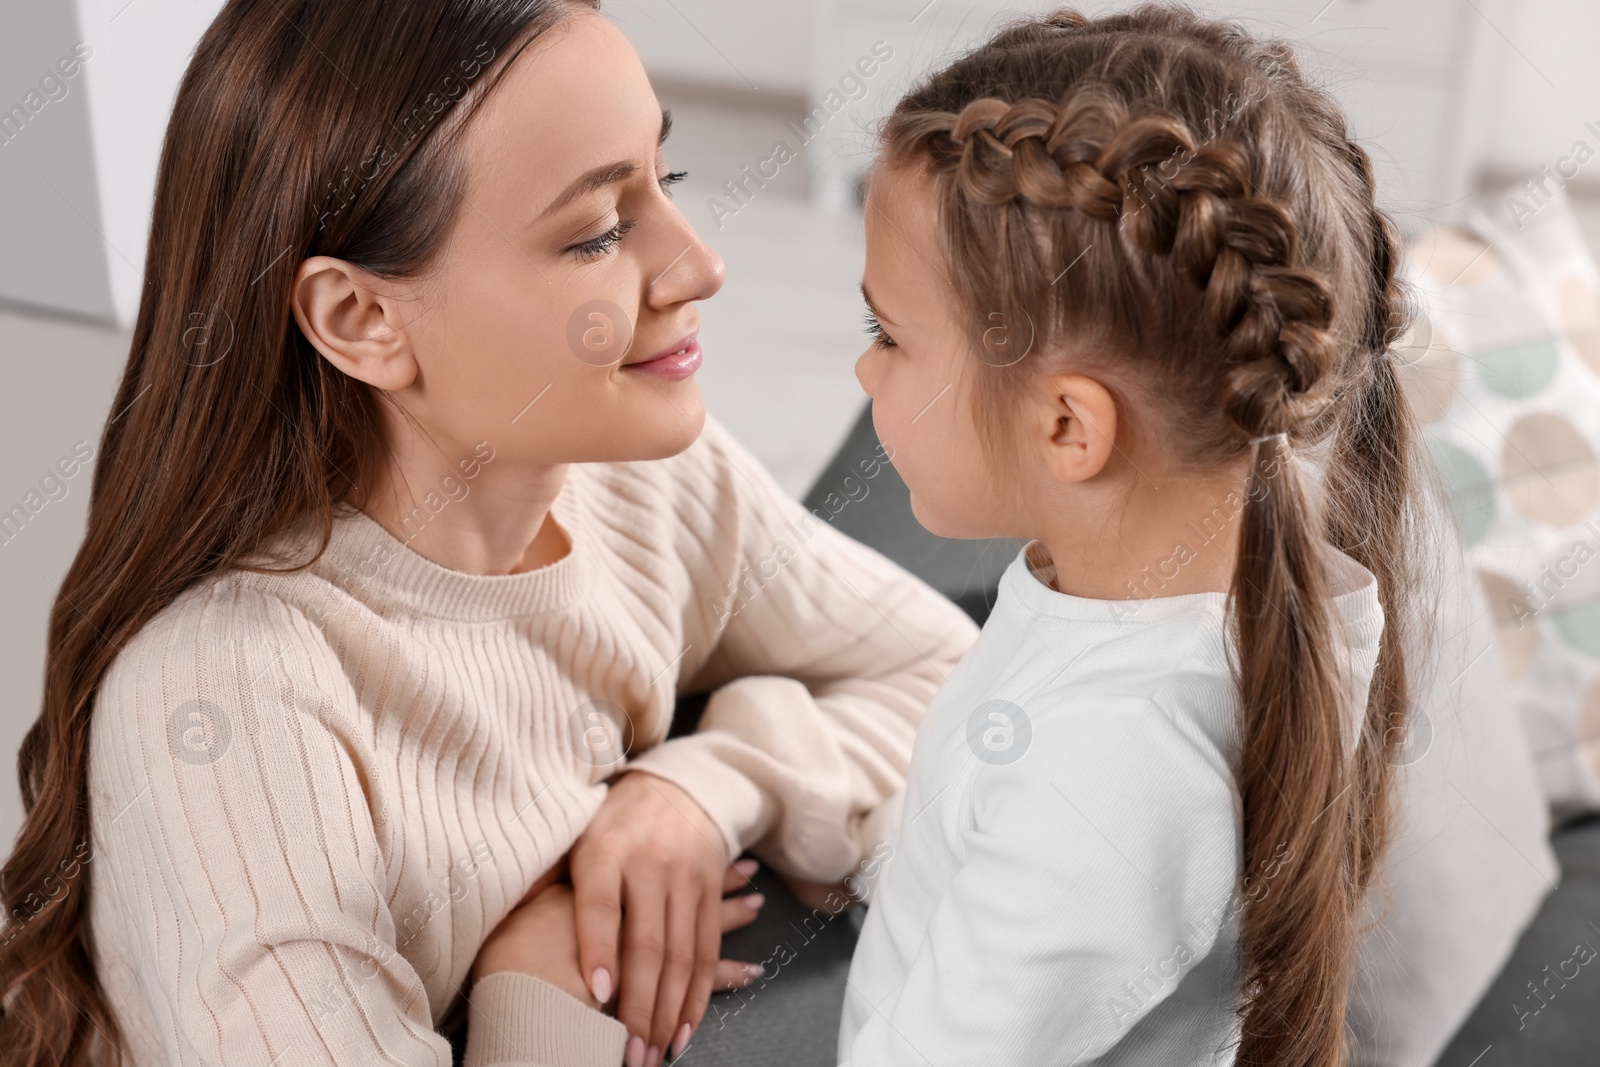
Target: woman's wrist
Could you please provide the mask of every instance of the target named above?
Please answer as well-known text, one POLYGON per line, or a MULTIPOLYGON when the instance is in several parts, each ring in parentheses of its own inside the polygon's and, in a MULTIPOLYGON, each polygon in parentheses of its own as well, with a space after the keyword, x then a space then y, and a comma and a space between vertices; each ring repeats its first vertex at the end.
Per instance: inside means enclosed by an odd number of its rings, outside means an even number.
POLYGON ((481 946, 471 972, 474 984, 496 974, 511 972, 539 978, 598 1012, 602 1006, 585 984, 579 969, 572 887, 566 883, 554 882, 536 893, 531 892, 500 923, 481 946))
POLYGON ((466 1067, 532 1062, 569 1067, 614 1067, 621 1062, 628 1035, 626 1028, 616 1020, 593 1012, 554 984, 519 971, 500 971, 485 976, 483 986, 472 989, 466 1067))

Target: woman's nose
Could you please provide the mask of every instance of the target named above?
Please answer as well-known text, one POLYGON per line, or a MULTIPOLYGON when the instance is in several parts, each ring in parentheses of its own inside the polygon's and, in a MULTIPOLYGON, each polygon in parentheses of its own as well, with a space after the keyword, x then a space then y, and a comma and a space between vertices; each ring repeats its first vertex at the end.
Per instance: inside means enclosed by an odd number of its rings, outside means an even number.
POLYGON ((721 289, 726 279, 726 266, 720 255, 700 238, 690 225, 679 215, 680 225, 676 227, 673 237, 663 242, 662 249, 674 249, 666 253, 664 262, 655 267, 648 291, 651 303, 659 308, 685 302, 708 299, 721 289))

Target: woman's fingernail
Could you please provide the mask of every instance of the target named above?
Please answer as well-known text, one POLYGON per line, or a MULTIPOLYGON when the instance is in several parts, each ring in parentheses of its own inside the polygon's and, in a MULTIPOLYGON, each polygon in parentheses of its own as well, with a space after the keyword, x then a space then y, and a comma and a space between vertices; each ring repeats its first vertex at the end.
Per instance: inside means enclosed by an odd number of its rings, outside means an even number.
POLYGON ((637 1035, 632 1035, 627 1043, 624 1056, 625 1067, 645 1067, 645 1046, 642 1038, 637 1035))
POLYGON ((759 862, 753 859, 746 859, 738 861, 734 865, 735 869, 747 878, 753 876, 759 868, 759 862))
POLYGON ((764 964, 759 963, 748 963, 744 965, 747 974, 753 978, 758 978, 764 976, 765 972, 764 964))
POLYGON ((753 893, 747 895, 742 898, 747 906, 752 910, 758 910, 764 903, 765 899, 764 894, 758 893, 753 893))
POLYGON ((690 1038, 692 1032, 690 1024, 684 1023, 680 1027, 671 1046, 671 1055, 675 1060, 681 1055, 690 1038))
POLYGON ((612 991, 612 981, 609 972, 605 967, 595 968, 591 980, 591 988, 594 996, 602 1005, 609 1001, 612 991))
POLYGON ((659 1047, 651 1045, 647 1051, 645 1067, 660 1067, 662 1055, 659 1047))

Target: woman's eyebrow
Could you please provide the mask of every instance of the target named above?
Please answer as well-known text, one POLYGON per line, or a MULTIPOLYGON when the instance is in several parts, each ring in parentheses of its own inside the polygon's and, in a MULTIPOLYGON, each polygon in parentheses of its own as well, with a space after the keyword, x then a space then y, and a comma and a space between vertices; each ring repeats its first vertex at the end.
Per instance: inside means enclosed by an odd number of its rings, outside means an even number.
MULTIPOLYGON (((632 161, 619 161, 598 166, 579 176, 536 217, 536 222, 554 213, 575 199, 611 184, 629 179, 639 171, 639 165, 632 161)), ((670 111, 663 109, 658 145, 664 143, 670 133, 672 122, 670 111)))

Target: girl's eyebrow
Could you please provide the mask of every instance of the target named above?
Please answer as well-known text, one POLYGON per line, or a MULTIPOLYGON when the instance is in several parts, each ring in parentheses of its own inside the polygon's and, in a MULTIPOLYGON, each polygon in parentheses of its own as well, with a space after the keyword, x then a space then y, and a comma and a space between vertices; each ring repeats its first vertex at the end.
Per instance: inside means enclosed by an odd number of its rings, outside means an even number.
MULTIPOLYGON (((536 218, 536 222, 554 213, 575 199, 611 184, 629 179, 639 171, 638 163, 630 161, 620 161, 600 165, 582 174, 551 202, 536 218)), ((672 120, 670 111, 663 109, 658 146, 664 144, 671 131, 672 120)))
POLYGON ((883 313, 874 302, 867 289, 864 280, 860 285, 860 290, 864 300, 869 309, 878 320, 894 324, 895 320, 883 313))

